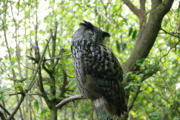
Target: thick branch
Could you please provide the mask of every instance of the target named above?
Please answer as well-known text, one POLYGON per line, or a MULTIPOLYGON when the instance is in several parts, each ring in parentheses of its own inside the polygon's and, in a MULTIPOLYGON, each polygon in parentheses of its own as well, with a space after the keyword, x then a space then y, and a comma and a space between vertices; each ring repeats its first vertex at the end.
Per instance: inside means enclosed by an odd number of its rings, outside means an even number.
POLYGON ((139 9, 135 6, 133 6, 135 5, 131 3, 130 0, 123 0, 124 3, 128 6, 131 11, 139 17, 140 17, 141 11, 140 13, 140 9, 139 9))
POLYGON ((62 97, 64 97, 64 95, 67 89, 66 87, 68 84, 67 74, 65 70, 62 70, 63 74, 63 84, 61 88, 60 89, 61 92, 59 96, 62 97))
POLYGON ((50 101, 44 88, 43 84, 43 80, 41 70, 41 66, 39 69, 38 75, 39 73, 39 83, 38 81, 39 84, 38 85, 41 92, 41 94, 45 100, 49 108, 50 106, 50 101))
POLYGON ((140 0, 140 9, 145 12, 145 4, 146 0, 140 0))
POLYGON ((65 105, 70 102, 81 99, 86 99, 86 98, 80 95, 76 95, 78 96, 72 96, 63 100, 55 106, 59 109, 60 109, 65 105))
POLYGON ((151 9, 152 10, 162 3, 162 0, 151 0, 152 5, 150 6, 152 6, 151 9))
POLYGON ((139 40, 142 36, 142 34, 140 34, 144 31, 146 23, 146 17, 145 4, 146 0, 140 0, 140 9, 136 8, 129 0, 123 0, 126 5, 130 8, 130 10, 138 16, 140 24, 140 28, 138 36, 139 40))
MULTIPOLYGON (((137 60, 141 60, 143 63, 143 61, 148 55, 155 41, 161 27, 161 23, 164 16, 170 9, 172 5, 173 1, 174 0, 169 0, 168 4, 164 5, 163 3, 159 5, 159 6, 154 9, 156 10, 151 10, 149 19, 144 29, 141 34, 141 37, 137 37, 139 38, 136 40, 135 46, 130 56, 130 57, 123 66, 124 70, 127 71, 132 71, 137 69, 137 68, 136 64, 137 60)), ((155 4, 155 0, 154 2, 151 4, 155 4)))

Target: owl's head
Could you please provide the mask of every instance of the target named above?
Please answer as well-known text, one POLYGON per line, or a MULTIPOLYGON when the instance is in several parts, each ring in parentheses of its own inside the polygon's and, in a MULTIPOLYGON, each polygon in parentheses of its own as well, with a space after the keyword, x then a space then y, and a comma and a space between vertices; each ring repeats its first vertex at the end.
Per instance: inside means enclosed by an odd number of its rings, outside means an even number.
POLYGON ((80 23, 80 29, 82 29, 81 34, 83 34, 83 38, 87 40, 91 40, 91 42, 96 43, 103 43, 105 38, 106 37, 110 37, 110 34, 109 33, 104 31, 97 27, 92 24, 91 23, 84 20, 84 22, 82 23, 80 23))

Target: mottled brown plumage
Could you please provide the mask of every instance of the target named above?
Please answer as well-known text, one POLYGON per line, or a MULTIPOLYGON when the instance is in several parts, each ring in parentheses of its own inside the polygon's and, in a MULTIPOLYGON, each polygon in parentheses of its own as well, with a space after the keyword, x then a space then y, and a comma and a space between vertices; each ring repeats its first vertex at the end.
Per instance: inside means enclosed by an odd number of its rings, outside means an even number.
POLYGON ((73 61, 75 74, 77 81, 78 87, 82 95, 92 100, 96 108, 98 107, 102 107, 106 110, 111 114, 120 116, 123 112, 127 111, 127 107, 125 101, 125 95, 124 88, 121 83, 123 79, 123 72, 121 67, 118 61, 112 52, 103 44, 104 42, 104 38, 106 37, 110 37, 109 33, 105 32, 91 24, 91 23, 84 21, 85 22, 80 24, 80 28, 73 34, 71 49, 72 51, 73 61))

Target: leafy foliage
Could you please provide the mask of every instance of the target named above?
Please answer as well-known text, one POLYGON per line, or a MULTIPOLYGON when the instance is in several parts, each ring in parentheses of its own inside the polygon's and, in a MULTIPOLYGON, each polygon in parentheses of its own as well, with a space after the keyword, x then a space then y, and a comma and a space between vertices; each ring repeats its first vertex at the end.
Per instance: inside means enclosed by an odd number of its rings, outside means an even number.
MULTIPOLYGON (((50 42, 44 59, 47 59, 44 65, 53 73, 52 75, 55 80, 56 95, 51 95, 52 83, 52 79, 44 68, 42 68, 43 85, 49 99, 50 100, 56 99, 58 102, 69 96, 80 94, 76 86, 72 64, 71 52, 70 47, 70 43, 73 31, 77 29, 79 24, 83 19, 88 20, 112 34, 108 44, 108 45, 119 59, 122 65, 127 60, 131 52, 134 47, 135 41, 138 35, 139 25, 137 17, 130 11, 122 1, 114 0, 113 1, 107 0, 106 1, 100 0, 79 0, 75 1, 69 0, 62 1, 52 0, 48 1, 46 0, 36 1, 38 0, 14 1, 2 0, 0 6, 0 46, 1 51, 0 60, 0 104, 4 106, 11 114, 20 98, 20 93, 26 90, 35 71, 37 64, 35 60, 29 59, 29 57, 36 58, 36 39, 38 42, 40 55, 41 55, 49 37, 53 33, 55 33, 55 28, 57 25, 56 42, 54 56, 52 51, 54 49, 52 40, 50 42), (60 57, 57 64, 50 59, 54 57, 60 57), (65 71, 67 76, 67 80, 65 80, 65 74, 62 72, 65 71)), ((129 119, 156 120, 167 118, 171 120, 178 120, 180 112, 180 59, 180 39, 164 32, 165 31, 160 31, 156 41, 148 57, 143 63, 140 61, 136 63, 145 73, 135 73, 130 76, 133 80, 126 86, 126 89, 130 89, 130 96, 129 100, 131 100, 135 90, 138 86, 141 86, 140 92, 131 111, 130 112, 129 119), (140 80, 143 75, 152 71, 158 68, 158 72, 141 83, 140 80)), ((14 118, 19 119, 25 118, 31 120, 35 120, 42 119, 49 120, 53 109, 48 105, 39 88, 39 77, 37 76, 35 84, 29 92, 20 108, 14 118)), ((81 100, 74 103, 70 103, 59 110, 57 115, 59 120, 85 120, 96 119, 95 114, 91 105, 90 101, 85 100, 81 100)), ((162 24, 162 28, 174 34, 179 36, 180 32, 179 26, 180 8, 180 4, 175 2, 170 12, 164 17, 162 24)), ((150 10, 150 4, 148 1, 146 10, 150 10)))

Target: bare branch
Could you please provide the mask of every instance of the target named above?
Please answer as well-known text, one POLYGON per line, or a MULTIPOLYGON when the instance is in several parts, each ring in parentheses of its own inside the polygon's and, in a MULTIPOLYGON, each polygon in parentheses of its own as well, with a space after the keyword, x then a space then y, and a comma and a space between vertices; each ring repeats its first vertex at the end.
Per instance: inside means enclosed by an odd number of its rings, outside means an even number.
POLYGON ((39 78, 38 82, 38 86, 40 90, 42 96, 45 100, 48 106, 50 106, 50 101, 47 95, 47 93, 44 88, 43 83, 43 79, 41 71, 41 67, 40 65, 38 72, 38 76, 39 78))
POLYGON ((65 105, 70 102, 81 99, 88 99, 80 95, 76 95, 78 96, 72 96, 63 100, 55 106, 59 109, 60 109, 65 105))
POLYGON ((9 79, 14 81, 17 82, 24 82, 27 78, 18 79, 10 78, 9 79))
POLYGON ((4 116, 3 112, 0 111, 0 116, 1 120, 6 120, 5 116, 4 116))
POLYGON ((145 12, 145 4, 146 0, 140 0, 140 9, 145 12))
POLYGON ((38 60, 35 58, 31 56, 27 56, 27 58, 28 58, 36 63, 38 63, 38 60))
POLYGON ((21 96, 22 92, 17 92, 15 93, 10 93, 9 96, 15 95, 19 95, 20 94, 21 96))
POLYGON ((135 6, 133 6, 135 5, 131 3, 130 0, 123 0, 124 3, 128 6, 131 11, 139 17, 141 16, 141 14, 140 9, 139 9, 135 6))
POLYGON ((64 97, 64 93, 69 89, 66 87, 68 85, 68 81, 67 76, 68 78, 66 71, 64 70, 62 70, 63 74, 63 84, 61 88, 60 89, 61 92, 59 96, 62 97, 64 97))
MULTIPOLYGON (((55 57, 56 45, 56 37, 58 24, 59 23, 55 22, 54 35, 52 32, 52 57, 55 57)), ((54 65, 54 59, 53 59, 51 61, 54 65)))
MULTIPOLYGON (((11 115, 8 110, 4 107, 2 107, 4 106, 0 104, 0 107, 3 111, 9 115, 11 115)), ((12 118, 13 120, 15 119, 13 118, 12 118)))
POLYGON ((162 3, 162 0, 151 0, 152 5, 150 6, 152 6, 152 10, 158 6, 162 3))
POLYGON ((49 44, 49 42, 51 37, 50 37, 46 44, 46 45, 43 51, 42 55, 40 59, 37 67, 35 71, 33 76, 32 77, 31 81, 27 89, 28 92, 31 88, 32 88, 34 84, 36 79, 35 79, 39 69, 39 66, 41 66, 41 64, 44 58, 47 48, 49 44))
POLYGON ((13 112, 7 120, 11 120, 14 116, 20 107, 20 106, 22 103, 25 97, 25 93, 20 94, 22 95, 20 100, 18 104, 13 112))
POLYGON ((64 57, 68 57, 72 55, 73 54, 66 54, 68 55, 63 55, 52 57, 47 59, 43 59, 46 61, 54 59, 63 59, 64 57))
MULTIPOLYGON (((40 93, 27 93, 25 94, 30 96, 34 95, 39 96, 43 97, 44 96, 40 93)), ((18 95, 18 94, 22 94, 22 92, 17 92, 19 93, 10 93, 9 96, 18 95)))
POLYGON ((180 39, 180 36, 177 35, 172 32, 169 32, 162 28, 161 29, 163 32, 172 36, 180 39))

